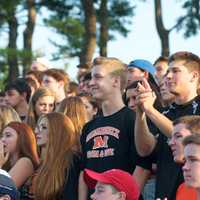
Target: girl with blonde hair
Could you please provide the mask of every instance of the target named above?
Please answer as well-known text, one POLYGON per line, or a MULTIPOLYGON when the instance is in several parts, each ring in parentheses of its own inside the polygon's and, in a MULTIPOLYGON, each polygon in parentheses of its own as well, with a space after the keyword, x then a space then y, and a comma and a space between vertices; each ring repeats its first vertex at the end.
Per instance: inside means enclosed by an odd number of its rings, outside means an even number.
POLYGON ((37 145, 41 148, 41 165, 36 176, 34 186, 34 194, 36 200, 59 200, 63 199, 77 200, 78 190, 78 179, 80 170, 79 167, 79 156, 77 151, 75 147, 76 143, 76 137, 75 130, 74 126, 72 122, 68 117, 61 113, 54 112, 42 116, 38 121, 36 132, 37 145))
POLYGON ((49 89, 45 87, 41 87, 34 93, 30 101, 29 106, 28 113, 26 121, 29 126, 34 130, 38 119, 42 114, 46 114, 53 111, 55 107, 55 96, 53 92, 49 89))
POLYGON ((64 99, 59 106, 58 111, 59 112, 61 112, 68 116, 72 121, 74 125, 75 129, 75 133, 76 133, 78 137, 77 138, 77 143, 79 146, 80 137, 82 130, 83 127, 88 120, 87 113, 85 106, 81 99, 82 98, 75 96, 77 97, 69 97, 64 99))
POLYGON ((0 105, 0 136, 1 134, 3 129, 8 123, 12 121, 16 121, 21 122, 21 120, 17 112, 10 106, 4 105, 0 105))

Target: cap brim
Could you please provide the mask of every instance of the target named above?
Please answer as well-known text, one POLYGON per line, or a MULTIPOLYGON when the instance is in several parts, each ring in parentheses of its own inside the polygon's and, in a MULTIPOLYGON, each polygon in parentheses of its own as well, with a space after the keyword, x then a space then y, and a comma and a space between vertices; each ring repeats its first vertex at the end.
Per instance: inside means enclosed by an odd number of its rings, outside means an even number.
POLYGON ((98 173, 88 169, 85 169, 84 172, 84 179, 86 183, 89 188, 95 188, 97 182, 99 181, 103 183, 108 183, 108 184, 110 183, 108 179, 101 173, 98 173))

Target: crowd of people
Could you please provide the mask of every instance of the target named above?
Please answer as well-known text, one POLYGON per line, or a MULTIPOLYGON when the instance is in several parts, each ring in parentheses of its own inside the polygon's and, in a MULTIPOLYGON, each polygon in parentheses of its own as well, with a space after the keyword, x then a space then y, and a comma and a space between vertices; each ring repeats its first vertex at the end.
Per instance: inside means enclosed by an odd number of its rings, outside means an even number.
POLYGON ((53 68, 43 59, 39 58, 31 65, 30 69, 23 78, 18 78, 5 85, 4 90, 0 92, 0 200, 98 200, 200 200, 200 99, 199 95, 200 73, 200 57, 190 52, 183 51, 174 53, 168 58, 160 56, 153 64, 147 60, 141 59, 136 59, 127 64, 114 57, 97 57, 90 63, 79 64, 77 77, 78 83, 71 81, 67 73, 61 69, 53 68))

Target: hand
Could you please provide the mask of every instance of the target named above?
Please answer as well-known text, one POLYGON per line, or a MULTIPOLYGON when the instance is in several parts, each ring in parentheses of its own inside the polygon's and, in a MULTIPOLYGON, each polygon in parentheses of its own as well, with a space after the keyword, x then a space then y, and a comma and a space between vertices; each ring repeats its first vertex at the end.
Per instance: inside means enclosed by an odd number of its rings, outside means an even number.
POLYGON ((156 98, 156 97, 155 93, 152 90, 149 84, 146 79, 144 79, 142 80, 142 84, 140 83, 139 82, 137 88, 138 94, 138 96, 136 98, 136 102, 137 106, 139 106, 141 110, 143 110, 145 112, 149 110, 154 107, 153 106, 156 98))
POLYGON ((0 139, 0 168, 2 168, 2 167, 7 161, 9 157, 9 152, 5 152, 4 145, 2 141, 0 139))

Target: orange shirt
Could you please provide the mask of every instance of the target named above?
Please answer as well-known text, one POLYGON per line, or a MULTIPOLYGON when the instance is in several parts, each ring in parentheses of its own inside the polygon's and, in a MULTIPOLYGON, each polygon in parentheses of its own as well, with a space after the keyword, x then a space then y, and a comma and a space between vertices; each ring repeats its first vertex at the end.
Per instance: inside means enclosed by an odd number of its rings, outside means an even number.
POLYGON ((178 187, 178 189, 176 193, 176 200, 197 200, 197 191, 193 188, 186 186, 184 182, 178 187))

